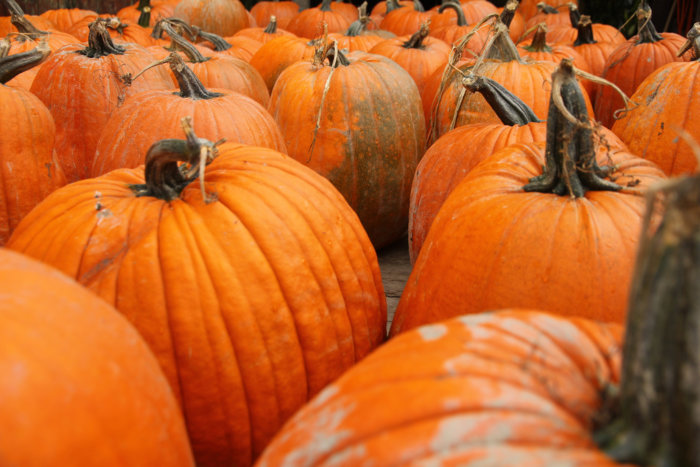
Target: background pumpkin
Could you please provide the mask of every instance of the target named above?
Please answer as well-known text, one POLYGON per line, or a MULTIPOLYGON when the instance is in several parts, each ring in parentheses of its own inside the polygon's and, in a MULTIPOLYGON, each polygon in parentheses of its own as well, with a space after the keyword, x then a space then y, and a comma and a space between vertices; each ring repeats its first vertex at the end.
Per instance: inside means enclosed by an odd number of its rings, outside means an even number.
POLYGON ((244 28, 249 27, 250 23, 246 10, 242 3, 237 0, 181 0, 176 6, 173 16, 182 19, 188 24, 195 25, 205 30, 221 36, 229 36, 244 28))
POLYGON ((262 1, 256 2, 250 10, 250 12, 254 18, 257 24, 261 25, 268 24, 271 16, 275 16, 277 18, 278 26, 283 29, 287 29, 286 28, 292 18, 298 14, 300 8, 298 4, 290 0, 275 0, 273 1, 262 1))
POLYGON ((54 192, 26 218, 9 243, 14 248, 57 267, 111 303, 134 324, 154 352, 182 408, 198 465, 249 465, 283 423, 303 403, 385 339, 386 304, 375 253, 356 216, 329 182, 290 158, 270 149, 225 143, 206 170, 205 199, 195 174, 186 176, 175 166, 180 159, 197 167, 203 149, 211 156, 213 144, 188 133, 188 141, 164 140, 149 150, 146 186, 143 169, 123 169, 66 186, 54 192))

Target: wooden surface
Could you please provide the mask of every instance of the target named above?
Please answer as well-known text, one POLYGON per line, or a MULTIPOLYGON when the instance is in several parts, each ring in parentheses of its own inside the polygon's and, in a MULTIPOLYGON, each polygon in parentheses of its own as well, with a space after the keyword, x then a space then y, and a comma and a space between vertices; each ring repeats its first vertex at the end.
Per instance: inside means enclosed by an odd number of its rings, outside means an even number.
POLYGON ((378 252, 378 256, 387 303, 388 311, 388 322, 387 329, 389 328, 393 319, 394 313, 404 287, 411 271, 411 266, 408 251, 408 242, 407 237, 403 237, 402 239, 378 252))

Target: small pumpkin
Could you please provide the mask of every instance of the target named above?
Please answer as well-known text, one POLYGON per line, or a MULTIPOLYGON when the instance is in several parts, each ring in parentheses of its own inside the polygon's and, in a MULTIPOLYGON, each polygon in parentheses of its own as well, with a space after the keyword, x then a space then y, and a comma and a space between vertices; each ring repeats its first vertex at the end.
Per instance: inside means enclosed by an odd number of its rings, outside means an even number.
POLYGON ((309 40, 304 38, 283 36, 272 40, 260 47, 250 60, 250 64, 258 70, 266 84, 269 91, 272 91, 273 87, 281 73, 288 67, 296 62, 305 60, 310 61, 314 55, 316 48, 317 40, 309 40))

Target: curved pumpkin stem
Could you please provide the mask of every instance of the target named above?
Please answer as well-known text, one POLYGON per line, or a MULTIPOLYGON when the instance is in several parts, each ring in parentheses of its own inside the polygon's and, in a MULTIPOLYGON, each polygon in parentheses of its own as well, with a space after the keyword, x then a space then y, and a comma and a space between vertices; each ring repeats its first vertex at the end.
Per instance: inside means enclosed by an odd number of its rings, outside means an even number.
POLYGON ((233 47, 232 44, 228 43, 224 38, 216 34, 202 30, 196 26, 192 26, 195 36, 199 37, 203 39, 212 43, 215 51, 224 51, 229 49, 233 47))
POLYGON ((697 466, 700 459, 700 371, 698 352, 700 346, 700 295, 698 285, 700 277, 700 173, 673 180, 651 192, 648 201, 627 317, 620 388, 617 392, 611 391, 605 405, 612 408, 599 415, 613 420, 596 433, 595 439, 608 456, 623 464, 667 466, 697 466))
POLYGON ((402 45, 403 48, 414 49, 422 49, 426 46, 422 43, 429 34, 429 29, 428 22, 426 22, 421 25, 420 30, 415 33, 405 42, 402 45))
POLYGON ((184 117, 181 122, 187 140, 171 139, 166 139, 155 143, 150 147, 146 156, 145 169, 145 184, 131 185, 130 187, 136 196, 150 196, 169 201, 176 199, 187 185, 199 176, 204 199, 208 200, 204 188, 204 167, 214 159, 218 153, 217 146, 225 140, 214 143, 196 136, 192 127, 190 117, 184 117))
POLYGON ((49 55, 51 51, 45 39, 42 39, 36 47, 29 51, 12 55, 5 55, 9 49, 9 45, 4 55, 0 54, 0 83, 4 84, 16 76, 25 71, 36 66, 45 60, 49 55))
POLYGON ((413 0, 413 5, 414 11, 421 12, 425 12, 425 9, 420 0, 413 0))
POLYGON ((195 74, 186 64, 180 55, 173 51, 168 57, 159 63, 168 63, 172 72, 176 78, 180 90, 179 95, 184 98, 189 98, 194 100, 205 99, 210 99, 222 96, 224 94, 208 91, 195 74))
POLYGON ((499 118, 504 125, 514 126, 517 125, 525 125, 529 123, 541 121, 534 113, 529 106, 499 83, 487 77, 474 75, 469 75, 462 79, 462 84, 471 92, 477 92, 481 94, 499 118))
POLYGON ((40 30, 33 25, 25 16, 18 16, 12 13, 10 20, 14 27, 15 26, 20 34, 33 40, 35 40, 50 33, 40 30))
POLYGON ((457 16, 457 26, 467 26, 468 24, 462 8, 460 3, 453 1, 449 1, 442 3, 438 9, 438 13, 443 13, 445 9, 450 9, 454 10, 457 16))
POLYGON ((680 57, 692 48, 694 50, 694 54, 695 60, 700 60, 700 22, 695 23, 686 36, 688 40, 681 47, 677 53, 677 56, 680 57))
POLYGON ((151 18, 151 7, 150 0, 139 0, 139 3, 136 8, 140 13, 137 24, 142 27, 149 27, 151 18))
POLYGON ((637 44, 658 42, 663 39, 663 38, 657 31, 651 20, 652 10, 647 6, 646 8, 641 8, 637 10, 637 26, 638 24, 637 44))
POLYGON ((597 163, 592 130, 588 124, 588 114, 583 96, 577 81, 573 65, 571 59, 564 59, 552 76, 552 91, 547 121, 546 164, 542 175, 532 178, 528 184, 523 187, 524 191, 553 193, 559 195, 568 195, 573 198, 583 197, 587 190, 620 191, 622 187, 603 178, 609 173, 610 167, 600 167, 597 163), (572 123, 571 115, 575 119, 572 123))
POLYGON ((367 24, 369 23, 370 19, 368 16, 366 11, 367 7, 367 2, 365 1, 358 8, 358 13, 359 15, 358 20, 353 21, 345 33, 344 36, 355 37, 361 35, 366 31, 367 24))
MULTIPOLYGON (((478 60, 491 59, 505 62, 514 61, 522 61, 516 46, 510 37, 508 27, 501 22, 499 17, 492 27, 493 34, 485 46, 478 60)), ((477 68, 478 62, 474 67, 477 68)))
POLYGON ((167 33, 171 40, 173 45, 172 48, 183 52, 191 63, 200 63, 208 61, 210 59, 202 55, 197 49, 195 45, 191 43, 177 32, 169 20, 163 21, 162 27, 163 31, 167 33))
POLYGON ((591 18, 587 15, 581 15, 577 26, 578 32, 577 37, 574 43, 574 46, 577 46, 585 44, 593 44, 597 43, 594 37, 591 18))
POLYGON ((97 19, 89 25, 88 46, 77 52, 90 58, 98 58, 113 54, 120 55, 125 53, 125 49, 121 46, 115 45, 106 28, 106 22, 110 20, 108 17, 104 19, 97 19))

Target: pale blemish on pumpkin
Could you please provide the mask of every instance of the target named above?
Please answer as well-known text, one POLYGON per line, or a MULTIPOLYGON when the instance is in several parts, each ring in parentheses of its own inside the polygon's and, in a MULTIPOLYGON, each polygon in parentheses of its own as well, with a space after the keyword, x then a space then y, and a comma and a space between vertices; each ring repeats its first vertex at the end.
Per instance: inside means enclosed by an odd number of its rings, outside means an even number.
POLYGON ((448 452, 464 444, 499 444, 511 439, 514 433, 509 424, 494 422, 494 413, 476 413, 474 414, 462 414, 450 417, 440 422, 436 432, 429 444, 431 451, 435 453, 448 452))
POLYGON ((443 324, 434 324, 432 325, 423 326, 417 329, 417 331, 420 335, 424 341, 434 341, 442 337, 447 334, 447 327, 443 324))

